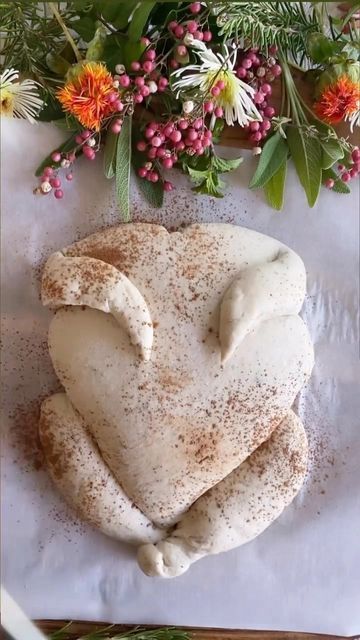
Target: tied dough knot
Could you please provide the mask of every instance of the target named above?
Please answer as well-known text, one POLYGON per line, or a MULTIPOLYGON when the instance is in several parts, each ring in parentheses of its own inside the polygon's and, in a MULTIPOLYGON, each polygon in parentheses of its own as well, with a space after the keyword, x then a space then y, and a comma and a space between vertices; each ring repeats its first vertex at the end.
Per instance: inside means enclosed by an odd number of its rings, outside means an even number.
POLYGON ((143 572, 147 575, 152 577, 157 576, 168 578, 176 577, 186 572, 192 562, 191 558, 187 554, 176 542, 164 541, 155 545, 151 544, 147 544, 140 546, 138 553, 138 563, 143 572))

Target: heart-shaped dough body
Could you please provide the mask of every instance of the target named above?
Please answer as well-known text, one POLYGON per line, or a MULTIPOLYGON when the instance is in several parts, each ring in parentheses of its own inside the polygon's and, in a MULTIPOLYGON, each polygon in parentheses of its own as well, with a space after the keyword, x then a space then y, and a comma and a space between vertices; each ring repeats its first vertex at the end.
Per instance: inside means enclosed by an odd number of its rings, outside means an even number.
POLYGON ((288 413, 296 395, 310 374, 313 361, 312 348, 305 325, 296 313, 263 314, 263 306, 271 303, 271 296, 284 294, 303 299, 305 283, 302 263, 293 252, 276 240, 247 229, 225 224, 193 225, 171 234, 161 226, 150 224, 128 224, 106 230, 74 244, 63 251, 65 257, 85 256, 103 261, 121 271, 144 297, 152 320, 154 334, 150 360, 142 360, 130 342, 128 333, 113 316, 92 308, 71 306, 58 310, 50 325, 49 348, 55 370, 72 404, 82 417, 98 446, 101 456, 124 491, 138 508, 154 523, 161 526, 173 525, 198 497, 225 478, 267 439, 288 413), (260 277, 251 281, 243 296, 249 308, 235 318, 235 325, 249 313, 253 321, 229 358, 222 363, 219 339, 220 307, 225 293, 238 277, 259 266, 260 277), (261 269, 275 263, 283 253, 293 259, 301 276, 284 276, 274 280, 274 292, 260 291, 261 269))

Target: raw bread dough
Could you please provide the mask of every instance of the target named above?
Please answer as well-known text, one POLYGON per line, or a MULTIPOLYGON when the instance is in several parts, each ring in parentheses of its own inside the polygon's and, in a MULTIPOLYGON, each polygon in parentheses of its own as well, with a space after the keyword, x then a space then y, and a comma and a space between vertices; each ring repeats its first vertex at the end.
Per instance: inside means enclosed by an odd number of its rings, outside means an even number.
MULTIPOLYGON (((97 466, 93 479, 104 478, 88 518, 107 533, 128 541, 149 543, 139 550, 139 563, 149 575, 177 576, 199 557, 231 548, 254 537, 273 521, 296 494, 304 477, 307 446, 301 423, 290 410, 295 397, 311 373, 314 352, 305 325, 298 315, 305 293, 305 271, 300 257, 276 240, 247 229, 225 224, 195 224, 172 234, 154 224, 129 224, 102 231, 53 255, 45 268, 42 293, 44 303, 58 309, 50 325, 49 347, 53 365, 68 397, 45 402, 41 422, 41 435, 52 476, 67 500, 79 510, 76 486, 90 479, 83 446, 75 445, 70 424, 85 439, 97 466), (69 468, 64 454, 55 474, 49 443, 55 441, 72 454, 69 468), (258 456, 266 467, 266 483, 270 482, 270 491, 264 491, 265 481, 252 472, 258 456), (260 497, 262 510, 251 514, 251 527, 245 521, 255 492, 260 497), (283 473, 274 462, 274 450, 280 446, 283 473), (293 450, 302 462, 293 465, 293 450), (109 516, 111 493, 114 507, 109 516), (128 516, 132 504, 135 514, 128 516), (166 542, 156 541, 170 535, 166 542)), ((95 495, 85 488, 84 494, 95 495)))

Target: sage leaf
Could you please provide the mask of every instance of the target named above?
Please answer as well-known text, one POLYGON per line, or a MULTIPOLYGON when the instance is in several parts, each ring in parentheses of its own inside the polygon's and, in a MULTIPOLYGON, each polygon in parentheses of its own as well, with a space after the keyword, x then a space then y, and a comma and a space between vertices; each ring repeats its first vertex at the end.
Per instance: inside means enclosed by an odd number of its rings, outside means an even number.
POLYGON ((116 163, 115 176, 117 200, 122 217, 124 221, 129 221, 130 217, 130 179, 131 157, 131 138, 132 120, 131 116, 124 117, 124 119, 121 131, 118 135, 116 154, 116 163))
POLYGON ((111 179, 115 174, 116 155, 118 135, 113 133, 109 129, 106 136, 104 151, 104 174, 106 178, 111 179))
POLYGON ((321 146, 318 138, 305 134, 299 127, 289 126, 287 130, 287 139, 290 151, 298 176, 306 194, 309 207, 314 207, 320 190, 322 173, 321 162, 321 146))
POLYGON ((342 181, 332 169, 327 169, 322 171, 322 183, 325 184, 326 180, 330 178, 334 180, 334 185, 332 191, 343 194, 350 194, 350 189, 347 184, 342 181))
POLYGON ((264 190, 267 202, 272 207, 277 210, 281 210, 283 206, 284 200, 285 183, 286 179, 287 171, 287 159, 285 159, 276 172, 264 186, 264 190))
POLYGON ((153 1, 147 0, 147 1, 138 3, 138 5, 135 9, 131 18, 130 24, 128 30, 128 34, 129 40, 135 41, 139 40, 143 33, 144 28, 150 14, 153 8, 157 3, 153 1))
POLYGON ((327 169, 333 166, 333 164, 344 157, 344 150, 340 142, 335 138, 331 138, 327 140, 320 140, 322 151, 322 163, 321 165, 323 169, 327 169))
POLYGON ((288 147, 285 141, 278 131, 268 139, 263 148, 256 171, 250 182, 249 187, 252 189, 263 187, 277 171, 288 155, 288 147))
POLYGON ((145 179, 137 177, 137 182, 140 190, 145 199, 151 206, 155 208, 159 208, 162 206, 164 198, 164 191, 163 186, 161 182, 153 183, 145 179))

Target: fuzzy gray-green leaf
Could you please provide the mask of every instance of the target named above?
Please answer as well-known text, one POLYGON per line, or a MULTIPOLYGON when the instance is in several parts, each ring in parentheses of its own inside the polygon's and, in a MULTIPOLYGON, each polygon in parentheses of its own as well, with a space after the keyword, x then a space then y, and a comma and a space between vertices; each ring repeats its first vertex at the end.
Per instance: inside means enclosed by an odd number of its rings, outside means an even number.
POLYGON ((269 180, 264 187, 265 196, 268 203, 271 207, 277 210, 281 210, 283 206, 284 198, 285 185, 287 170, 287 159, 285 159, 282 164, 274 175, 269 180))
POLYGON ((320 143, 318 138, 309 135, 300 128, 289 126, 287 130, 287 138, 290 151, 298 176, 306 194, 309 206, 313 207, 317 200, 321 185, 322 170, 321 165, 322 160, 320 143))
POLYGON ((132 121, 131 116, 124 117, 124 119, 121 131, 118 137, 116 155, 116 167, 115 171, 116 185, 116 192, 119 208, 124 221, 129 221, 130 217, 130 179, 131 157, 131 135, 132 121))
POLYGON ((250 182, 249 187, 253 189, 263 187, 271 178, 275 174, 286 158, 288 154, 288 147, 285 141, 279 132, 275 132, 267 141, 263 148, 256 171, 250 182))

